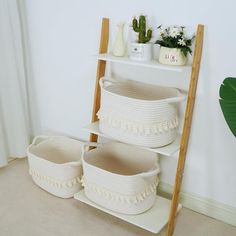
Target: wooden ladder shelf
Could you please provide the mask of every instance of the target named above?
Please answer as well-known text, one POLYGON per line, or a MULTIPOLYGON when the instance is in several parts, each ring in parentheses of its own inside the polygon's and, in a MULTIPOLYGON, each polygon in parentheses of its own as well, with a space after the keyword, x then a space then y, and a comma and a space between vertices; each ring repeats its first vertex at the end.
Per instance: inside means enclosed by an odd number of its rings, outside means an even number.
MULTIPOLYGON (((175 224, 175 220, 177 213, 179 198, 184 169, 186 157, 188 146, 188 142, 190 134, 193 112, 195 100, 201 60, 203 42, 204 26, 199 24, 197 28, 195 48, 194 53, 193 64, 192 62, 191 80, 189 86, 187 103, 185 113, 183 131, 181 139, 179 155, 174 187, 171 203, 168 224, 166 232, 166 236, 172 236, 174 231, 175 224)), ((98 121, 96 115, 100 107, 100 91, 99 82, 100 78, 104 76, 106 67, 106 61, 98 59, 98 63, 97 70, 96 85, 95 89, 93 110, 92 117, 92 122, 98 121)), ((103 18, 102 23, 101 35, 100 44, 100 48, 99 53, 107 53, 108 48, 109 30, 109 18, 103 18)), ((90 141, 95 142, 97 141, 97 135, 91 133, 90 141)))

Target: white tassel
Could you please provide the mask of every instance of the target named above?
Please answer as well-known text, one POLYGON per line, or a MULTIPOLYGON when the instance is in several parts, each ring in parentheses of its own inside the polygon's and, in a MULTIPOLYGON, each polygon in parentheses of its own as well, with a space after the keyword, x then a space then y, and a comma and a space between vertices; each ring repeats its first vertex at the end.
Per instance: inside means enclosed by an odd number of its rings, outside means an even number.
POLYGON ((145 200, 148 196, 156 191, 156 187, 158 183, 159 179, 157 178, 148 186, 146 187, 144 191, 136 195, 129 195, 131 196, 124 195, 107 190, 95 185, 96 184, 88 184, 88 183, 83 176, 82 180, 84 187, 94 192, 94 193, 111 201, 122 202, 120 203, 131 204, 137 204, 145 200))
POLYGON ((154 125, 153 128, 154 132, 157 133, 158 133, 158 129, 157 125, 154 125))
POLYGON ((163 131, 162 124, 159 124, 158 127, 159 132, 162 133, 163 131))
POLYGON ((72 181, 69 181, 67 184, 68 187, 71 188, 73 186, 72 181))
POLYGON ((164 124, 163 122, 163 127, 165 131, 168 131, 169 130, 167 122, 165 122, 164 124))
POLYGON ((153 123, 147 124, 143 124, 132 121, 129 121, 124 119, 120 119, 114 118, 114 114, 104 114, 104 115, 99 112, 99 118, 101 122, 105 123, 114 128, 119 128, 124 131, 129 132, 136 134, 146 135, 155 134, 161 133, 165 131, 167 132, 171 129, 178 127, 178 117, 175 117, 175 119, 162 122, 153 123))
POLYGON ((54 187, 60 188, 63 187, 71 187, 81 182, 79 177, 75 177, 75 178, 70 180, 61 182, 56 180, 53 178, 49 176, 44 175, 37 171, 30 169, 29 172, 31 176, 32 174, 32 177, 37 178, 41 181, 44 181, 48 184, 53 186, 54 187))

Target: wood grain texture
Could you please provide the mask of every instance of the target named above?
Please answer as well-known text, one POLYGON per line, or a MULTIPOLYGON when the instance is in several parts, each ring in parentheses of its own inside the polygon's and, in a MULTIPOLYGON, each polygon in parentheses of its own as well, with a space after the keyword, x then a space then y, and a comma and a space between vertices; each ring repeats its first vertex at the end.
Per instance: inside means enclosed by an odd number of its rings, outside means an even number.
MULTIPOLYGON (((99 82, 100 78, 104 76, 105 74, 106 65, 106 61, 100 60, 98 60, 97 71, 95 87, 94 98, 93 108, 92 117, 91 121, 94 122, 98 120, 97 115, 96 115, 100 107, 100 89, 99 82)), ((109 37, 109 19, 107 18, 103 18, 102 21, 102 26, 100 40, 100 44, 99 53, 107 53, 109 37)), ((90 136, 90 141, 92 142, 96 142, 97 140, 97 135, 91 133, 90 136)))
POLYGON ((194 57, 192 66, 191 79, 190 83, 189 88, 187 103, 185 113, 184 123, 182 136, 181 141, 180 150, 175 181, 174 189, 172 198, 172 202, 170 211, 169 220, 166 233, 167 236, 172 236, 174 231, 176 214, 178 205, 180 191, 183 175, 187 151, 192 119, 195 100, 196 94, 197 85, 199 74, 200 66, 202 51, 203 42, 204 26, 202 25, 198 25, 197 30, 195 48, 194 53, 194 57))

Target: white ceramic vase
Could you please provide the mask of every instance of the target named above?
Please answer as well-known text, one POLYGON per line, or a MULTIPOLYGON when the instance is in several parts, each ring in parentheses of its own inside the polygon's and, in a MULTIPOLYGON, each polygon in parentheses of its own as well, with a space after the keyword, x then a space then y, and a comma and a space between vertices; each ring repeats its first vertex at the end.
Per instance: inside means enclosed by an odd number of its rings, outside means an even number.
POLYGON ((160 49, 159 58, 159 62, 163 64, 170 65, 182 66, 186 64, 187 62, 187 57, 184 56, 180 49, 176 48, 171 48, 163 47, 163 45, 160 49))
POLYGON ((123 36, 124 27, 124 23, 121 23, 117 25, 118 27, 118 29, 115 42, 113 47, 113 51, 112 52, 114 56, 122 57, 124 56, 126 52, 126 48, 123 36))
POLYGON ((144 43, 131 43, 130 46, 130 59, 134 60, 143 61, 148 61, 152 60, 152 44, 150 43, 142 44, 144 43))

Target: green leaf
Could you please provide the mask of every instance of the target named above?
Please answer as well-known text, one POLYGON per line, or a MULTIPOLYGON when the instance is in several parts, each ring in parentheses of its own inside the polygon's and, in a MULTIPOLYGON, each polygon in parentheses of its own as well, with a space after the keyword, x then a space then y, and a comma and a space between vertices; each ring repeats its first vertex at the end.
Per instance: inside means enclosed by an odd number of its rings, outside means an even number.
POLYGON ((221 99, 219 100, 220 104, 225 120, 234 136, 236 137, 236 78, 226 78, 220 88, 220 97, 221 99))
POLYGON ((159 45, 164 47, 165 46, 164 42, 160 40, 156 40, 155 44, 159 44, 159 45))
POLYGON ((223 83, 220 88, 220 96, 221 98, 227 100, 231 100, 232 102, 232 100, 236 101, 236 78, 229 77, 227 78, 223 81, 223 83))
POLYGON ((186 58, 187 56, 187 54, 189 50, 187 49, 189 48, 183 47, 179 49, 181 50, 181 51, 186 58))

